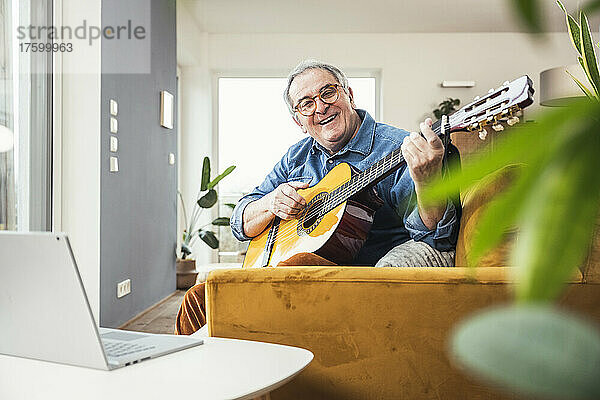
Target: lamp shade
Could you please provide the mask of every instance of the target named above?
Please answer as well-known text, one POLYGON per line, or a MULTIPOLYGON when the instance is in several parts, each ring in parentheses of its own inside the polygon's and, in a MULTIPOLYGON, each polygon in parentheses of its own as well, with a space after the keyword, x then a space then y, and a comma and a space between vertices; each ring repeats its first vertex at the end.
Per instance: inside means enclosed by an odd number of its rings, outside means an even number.
POLYGON ((559 107, 567 105, 572 101, 585 95, 570 76, 566 72, 567 70, 581 82, 585 85, 589 82, 580 65, 574 64, 575 65, 562 66, 546 70, 540 73, 540 105, 545 106, 559 107))
POLYGON ((10 151, 13 147, 14 143, 14 139, 13 132, 8 128, 2 125, 0 125, 0 153, 10 151))

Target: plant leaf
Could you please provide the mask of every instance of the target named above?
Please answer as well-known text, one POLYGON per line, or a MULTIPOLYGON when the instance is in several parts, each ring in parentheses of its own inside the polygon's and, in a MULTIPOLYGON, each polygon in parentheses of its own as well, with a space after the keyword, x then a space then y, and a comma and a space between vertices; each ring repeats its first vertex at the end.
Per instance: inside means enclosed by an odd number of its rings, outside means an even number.
POLYGON ((504 192, 499 194, 487 205, 486 209, 482 212, 477 224, 477 229, 473 236, 470 253, 466 255, 469 266, 476 266, 481 257, 494 248, 501 242, 507 232, 513 228, 516 224, 519 210, 524 200, 521 191, 526 185, 528 180, 523 177, 525 167, 521 165, 510 165, 485 177, 481 182, 483 187, 487 187, 491 184, 499 184, 502 180, 507 187, 504 192))
MULTIPOLYGON (((554 155, 562 150, 564 135, 559 135, 552 130, 535 134, 541 143, 533 150, 527 165, 509 165, 498 171, 504 175, 500 179, 509 179, 508 186, 503 193, 498 194, 488 205, 481 215, 477 225, 477 229, 471 243, 471 252, 468 256, 469 265, 476 265, 480 257, 500 243, 506 234, 515 227, 520 219, 523 206, 529 195, 529 190, 536 180, 539 174, 552 159, 554 155)), ((495 177, 493 173, 491 180, 495 177)), ((527 129, 526 126, 520 129, 527 129)))
POLYGON ((581 40, 582 54, 587 75, 590 82, 595 90, 597 96, 600 98, 600 73, 598 67, 598 63, 595 54, 594 45, 586 15, 582 12, 580 13, 581 31, 581 40))
POLYGON ((209 157, 204 157, 203 164, 201 180, 201 191, 209 190, 208 189, 208 185, 209 185, 211 169, 210 165, 210 161, 209 157))
POLYGON ((224 205, 232 209, 233 210, 236 206, 236 204, 232 203, 225 203, 224 205))
MULTIPOLYGON (((594 99, 594 98, 593 94, 589 91, 589 89, 584 86, 578 79, 567 70, 564 71, 575 81, 575 82, 584 93, 589 99, 594 99)), ((581 60, 581 57, 578 58, 581 60)))
POLYGON ((600 383, 597 366, 600 365, 600 334, 597 327, 588 321, 570 314, 558 311, 549 306, 532 306, 504 307, 478 313, 459 325, 452 334, 450 348, 453 360, 476 376, 503 386, 537 398, 570 399, 580 398, 593 399, 600 398, 600 383))
POLYGON ((600 115, 597 104, 586 99, 575 100, 567 107, 556 108, 546 112, 540 116, 537 123, 522 126, 515 130, 495 147, 494 152, 486 154, 478 160, 472 162, 456 173, 450 174, 450 178, 436 181, 428 190, 421 194, 421 201, 425 203, 445 199, 454 194, 457 190, 469 188, 482 179, 489 180, 494 178, 487 175, 511 163, 524 163, 528 165, 523 168, 511 187, 491 201, 482 213, 472 240, 470 252, 467 256, 469 265, 475 265, 481 256, 498 244, 504 236, 516 223, 525 198, 529 195, 531 186, 540 172, 565 145, 577 135, 582 123, 586 126, 592 115, 600 115))
POLYGON ((232 172, 236 167, 236 166, 231 165, 233 166, 228 167, 223 173, 217 176, 214 180, 209 183, 207 187, 209 190, 214 188, 221 180, 232 172))
MULTIPOLYGON (((592 115, 588 115, 589 126, 578 128, 578 134, 558 152, 532 186, 521 214, 520 233, 512 254, 512 265, 516 266, 517 280, 516 295, 518 301, 546 301, 554 299, 560 292, 565 282, 572 277, 573 272, 583 263, 588 250, 600 204, 600 182, 597 178, 597 172, 600 168, 600 159, 596 153, 600 146, 600 130, 592 115)), ((596 116, 600 113, 596 106, 596 116)))
POLYGON ((219 246, 219 241, 216 237, 214 232, 200 229, 198 232, 198 236, 210 247, 213 249, 217 249, 219 246))
POLYGON ((579 54, 582 54, 581 46, 580 33, 580 27, 573 17, 567 14, 566 19, 569 36, 573 45, 579 54))
POLYGON ((572 16, 568 14, 566 9, 560 1, 557 1, 558 4, 565 13, 566 23, 570 39, 573 45, 580 55, 582 53, 581 46, 580 33, 580 29, 579 25, 572 16))
POLYGON ((530 32, 534 33, 538 33, 542 31, 542 20, 540 14, 538 2, 537 0, 512 0, 513 6, 516 12, 522 23, 530 32))
MULTIPOLYGON (((578 60, 580 65, 582 69, 586 75, 587 79, 588 77, 588 83, 589 81, 589 76, 586 69, 585 63, 582 57, 578 57, 578 60)), ((590 94, 592 95, 592 98, 594 98, 593 94, 590 90, 590 94)), ((593 91, 593 87, 592 85, 592 89, 593 91)), ((589 92, 589 89, 588 90, 589 92)))
POLYGON ((538 157, 549 151, 548 145, 559 146, 561 141, 551 142, 542 139, 553 135, 562 140, 568 140, 570 131, 567 126, 575 121, 587 120, 590 112, 590 102, 586 99, 576 100, 568 107, 556 107, 540 115, 537 123, 514 129, 498 139, 493 152, 482 154, 476 157, 459 171, 453 171, 447 179, 441 179, 435 182, 425 191, 421 195, 421 201, 427 204, 445 199, 455 194, 457 190, 464 190, 472 186, 485 176, 509 164, 530 162, 534 157, 538 157))
POLYGON ((191 249, 189 247, 186 243, 182 243, 181 246, 182 259, 184 259, 192 253, 191 249))
POLYGON ((230 224, 230 218, 226 217, 218 217, 212 221, 212 225, 219 226, 229 226, 230 224))
POLYGON ((197 204, 202 208, 211 208, 216 203, 218 198, 217 193, 214 189, 211 189, 197 201, 197 204))

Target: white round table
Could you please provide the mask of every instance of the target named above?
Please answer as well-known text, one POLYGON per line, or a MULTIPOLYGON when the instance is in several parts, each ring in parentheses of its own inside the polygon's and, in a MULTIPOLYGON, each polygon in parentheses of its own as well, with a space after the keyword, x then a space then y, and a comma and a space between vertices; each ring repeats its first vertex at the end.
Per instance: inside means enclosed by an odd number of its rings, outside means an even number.
POLYGON ((289 381, 307 366, 314 357, 310 351, 301 348, 249 341, 207 337, 202 345, 111 371, 104 371, 8 356, 0 354, 0 399, 20 400, 49 399, 171 399, 175 398, 196 399, 251 399, 265 394, 289 381))

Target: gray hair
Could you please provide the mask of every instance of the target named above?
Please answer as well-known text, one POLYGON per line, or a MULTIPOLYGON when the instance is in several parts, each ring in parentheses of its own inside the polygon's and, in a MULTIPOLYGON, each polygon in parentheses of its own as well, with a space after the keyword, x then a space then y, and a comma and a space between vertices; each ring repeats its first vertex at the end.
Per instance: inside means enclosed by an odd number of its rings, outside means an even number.
POLYGON ((284 100, 292 116, 294 113, 292 101, 289 94, 290 87, 293 81, 297 76, 310 69, 321 69, 330 73, 344 89, 348 90, 348 80, 345 74, 338 68, 330 64, 311 59, 309 59, 301 62, 291 71, 287 78, 287 84, 283 94, 284 100))

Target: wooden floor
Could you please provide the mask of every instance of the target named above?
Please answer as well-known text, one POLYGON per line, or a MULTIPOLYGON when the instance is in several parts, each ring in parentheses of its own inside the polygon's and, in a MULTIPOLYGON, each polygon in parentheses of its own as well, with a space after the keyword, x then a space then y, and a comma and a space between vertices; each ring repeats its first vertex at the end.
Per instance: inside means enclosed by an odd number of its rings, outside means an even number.
POLYGON ((120 327, 122 329, 142 332, 166 334, 173 334, 176 317, 185 292, 184 290, 178 290, 162 301, 120 327))

